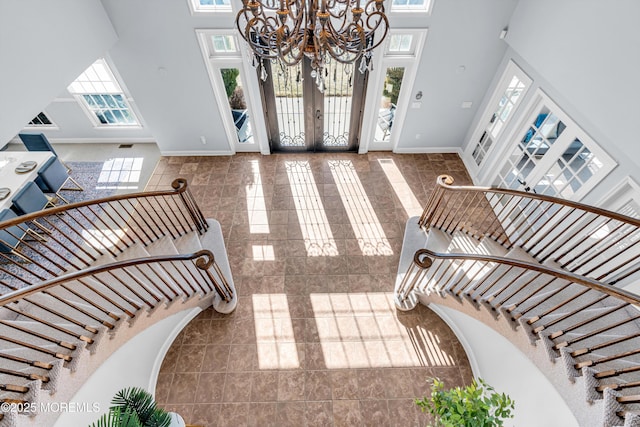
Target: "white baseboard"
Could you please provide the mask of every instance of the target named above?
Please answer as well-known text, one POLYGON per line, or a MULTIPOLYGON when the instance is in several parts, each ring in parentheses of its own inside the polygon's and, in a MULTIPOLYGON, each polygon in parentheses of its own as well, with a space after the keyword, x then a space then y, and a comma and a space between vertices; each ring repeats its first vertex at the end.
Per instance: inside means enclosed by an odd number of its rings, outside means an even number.
POLYGON ((454 153, 458 154, 462 157, 463 152, 461 147, 414 147, 408 148, 396 147, 393 151, 394 153, 403 154, 419 154, 442 153, 454 153))
POLYGON ((195 151, 161 151, 161 156, 230 156, 236 154, 230 150, 208 151, 199 151, 193 150, 195 151))
POLYGON ((156 143, 155 139, 148 137, 117 137, 113 138, 104 137, 100 138, 48 138, 50 142, 55 143, 75 144, 80 143, 111 143, 116 144, 127 143, 131 144, 150 143, 156 143))

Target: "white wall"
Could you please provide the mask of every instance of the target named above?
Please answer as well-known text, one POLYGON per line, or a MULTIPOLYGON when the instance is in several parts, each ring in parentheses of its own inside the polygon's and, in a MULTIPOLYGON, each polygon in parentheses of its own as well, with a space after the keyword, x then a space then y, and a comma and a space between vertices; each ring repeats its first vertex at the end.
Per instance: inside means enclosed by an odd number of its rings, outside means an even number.
POLYGON ((202 311, 199 307, 177 313, 154 324, 129 340, 107 359, 89 378, 82 386, 70 401, 77 405, 85 404, 93 409, 93 405, 97 403, 99 407, 99 412, 63 412, 56 422, 55 427, 80 426, 91 425, 103 414, 108 412, 112 398, 119 390, 130 387, 141 387, 154 395, 158 372, 165 355, 174 339, 185 326, 198 314, 202 311))
POLYGON ((506 43, 499 39, 500 32, 508 23, 513 10, 517 4, 517 0, 435 0, 431 18, 426 18, 429 29, 415 84, 410 92, 412 99, 419 90, 423 92, 421 109, 408 109, 397 149, 419 151, 434 147, 457 148, 463 146, 465 134, 494 76, 507 47, 506 43), (471 109, 461 109, 462 101, 473 101, 471 109), (458 70, 460 66, 466 67, 462 73, 458 70))
POLYGON ((234 32, 232 14, 211 17, 191 16, 186 0, 165 1, 161 2, 150 0, 124 1, 102 0, 119 36, 119 41, 109 52, 112 59, 155 138, 161 151, 191 151, 217 153, 230 151, 211 85, 195 33, 196 28, 228 28, 234 32), (205 136, 207 145, 201 143, 200 136, 205 136))
POLYGON ((473 375, 481 378, 498 391, 508 394, 515 402, 514 418, 507 420, 505 426, 532 427, 567 427, 578 426, 576 419, 556 389, 529 359, 528 357, 501 335, 489 327, 463 313, 447 307, 431 304, 429 307, 438 313, 452 328, 465 347, 468 357, 473 360, 472 365, 478 369, 473 375))
POLYGON ((118 38, 99 0, 22 0, 16 1, 2 0, 0 7, 0 147, 12 139, 25 125, 41 111, 71 82, 93 62, 110 48, 118 38))
MULTIPOLYGON (((155 139, 163 152, 175 151, 220 154, 229 152, 229 145, 222 128, 222 122, 194 31, 198 28, 226 28, 234 34, 234 14, 217 14, 213 16, 191 16, 186 0, 163 2, 148 0, 125 1, 102 0, 102 4, 119 38, 111 48, 98 43, 89 59, 82 57, 82 49, 71 49, 67 54, 75 58, 60 57, 66 62, 83 63, 64 82, 53 85, 47 80, 48 96, 41 102, 21 100, 29 109, 8 133, 11 138, 38 112, 45 108, 60 130, 44 132, 52 139, 65 140, 72 139, 87 140, 140 138, 155 139), (75 102, 58 102, 48 105, 54 97, 69 98, 63 88, 95 59, 106 52, 119 73, 145 123, 143 129, 95 129, 75 102), (205 136, 208 145, 201 145, 200 136, 205 136)), ((409 91, 412 96, 418 91, 423 91, 422 109, 407 111, 405 123, 397 127, 401 132, 398 150, 417 151, 441 147, 455 150, 462 145, 464 135, 504 53, 506 44, 497 36, 507 22, 518 0, 436 0, 430 17, 409 13, 390 16, 392 28, 430 28, 418 73, 416 82, 409 91), (461 101, 474 101, 472 109, 461 109, 461 101), (456 72, 460 65, 467 67, 464 73, 456 72)), ((58 19, 54 28, 47 28, 54 40, 62 38, 67 26, 57 22, 83 23, 92 19, 85 7, 66 11, 67 21, 58 19)), ((33 19, 47 23, 50 15, 32 8, 32 16, 14 15, 15 26, 21 27, 33 19)), ((95 36, 82 36, 82 43, 92 46, 95 36)), ((98 0, 91 0, 90 4, 99 5, 98 0)), ((70 0, 65 0, 60 4, 74 3, 70 0)))
POLYGON ((640 2, 633 0, 618 0, 614 2, 605 2, 597 0, 567 0, 560 2, 552 0, 520 0, 509 24, 509 33, 506 40, 514 51, 506 54, 523 60, 518 63, 525 63, 523 68, 534 78, 535 84, 544 90, 603 148, 619 163, 618 167, 595 189, 583 200, 588 203, 595 203, 603 197, 607 191, 629 175, 637 181, 640 177, 640 137, 636 127, 640 109, 637 101, 640 96, 640 80, 637 76, 640 68, 640 33, 637 29, 637 19, 640 14, 640 2))

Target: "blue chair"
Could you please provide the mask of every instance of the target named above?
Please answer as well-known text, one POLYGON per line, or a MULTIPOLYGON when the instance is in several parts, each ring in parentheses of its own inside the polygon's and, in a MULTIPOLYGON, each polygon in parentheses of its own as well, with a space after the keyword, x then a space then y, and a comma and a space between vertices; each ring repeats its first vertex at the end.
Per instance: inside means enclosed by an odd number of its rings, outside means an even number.
MULTIPOLYGON (((0 252, 5 253, 13 253, 25 233, 21 228, 16 225, 0 230, 0 252)), ((10 220, 17 217, 16 213, 9 209, 5 209, 0 212, 0 222, 10 220)))
POLYGON ((76 191, 81 191, 84 189, 69 174, 69 172, 57 157, 51 157, 42 165, 38 172, 38 176, 35 181, 39 188, 46 193, 54 193, 60 199, 66 203, 70 203, 59 193, 61 190, 76 191), (76 186, 74 187, 65 187, 65 184, 70 181, 76 186))
MULTIPOLYGON (((57 158, 58 156, 53 147, 46 137, 43 133, 33 134, 19 133, 18 135, 29 152, 30 151, 48 151, 54 154, 57 158)), ((67 170, 72 171, 67 165, 63 163, 63 164, 67 170)))
POLYGON ((20 133, 19 136, 24 144, 28 151, 49 151, 57 156, 57 155, 51 144, 43 133, 35 134, 30 134, 20 133))
POLYGON ((15 194, 12 200, 13 206, 17 214, 22 215, 39 211, 52 204, 45 194, 42 191, 35 182, 29 182, 15 194))

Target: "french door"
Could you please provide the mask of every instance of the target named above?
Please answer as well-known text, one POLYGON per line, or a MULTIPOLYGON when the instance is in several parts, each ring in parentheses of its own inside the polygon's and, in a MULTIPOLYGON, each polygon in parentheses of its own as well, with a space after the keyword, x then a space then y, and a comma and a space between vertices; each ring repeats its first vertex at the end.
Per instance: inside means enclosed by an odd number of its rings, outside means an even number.
POLYGON ((289 67, 265 61, 266 79, 261 81, 261 92, 271 151, 279 152, 288 151, 357 151, 361 127, 368 72, 360 73, 353 64, 342 64, 335 61, 330 62, 324 71, 325 84, 322 92, 317 86, 309 59, 305 57, 298 65, 289 67))
POLYGON ((567 115, 543 93, 539 92, 538 100, 523 123, 517 141, 512 147, 493 182, 495 186, 527 191, 574 200, 579 200, 592 188, 615 166, 615 162, 567 115))

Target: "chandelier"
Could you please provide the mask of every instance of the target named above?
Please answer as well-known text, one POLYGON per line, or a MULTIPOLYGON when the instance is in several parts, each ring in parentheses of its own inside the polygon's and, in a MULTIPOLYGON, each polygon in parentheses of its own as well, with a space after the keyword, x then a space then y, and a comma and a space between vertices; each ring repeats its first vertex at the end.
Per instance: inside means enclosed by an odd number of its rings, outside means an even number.
POLYGON ((324 89, 324 79, 327 73, 326 66, 333 60, 345 64, 351 64, 360 59, 359 69, 361 73, 372 69, 372 50, 379 46, 387 34, 389 26, 382 0, 364 0, 365 5, 361 8, 361 0, 243 0, 243 6, 236 16, 236 25, 239 32, 248 45, 253 65, 262 69, 261 77, 264 81, 267 77, 263 61, 268 60, 279 62, 282 67, 296 65, 306 56, 310 59, 312 69, 311 73, 321 93, 324 89))

